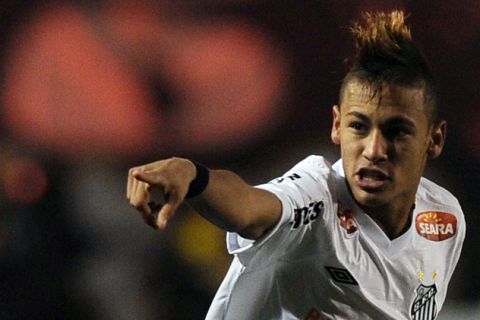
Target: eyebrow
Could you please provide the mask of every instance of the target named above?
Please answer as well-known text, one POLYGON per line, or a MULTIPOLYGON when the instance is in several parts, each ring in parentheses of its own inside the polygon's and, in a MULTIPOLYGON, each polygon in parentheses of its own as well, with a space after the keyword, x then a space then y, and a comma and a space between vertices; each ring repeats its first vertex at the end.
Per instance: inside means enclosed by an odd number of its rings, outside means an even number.
POLYGON ((365 115, 359 112, 355 111, 351 111, 347 113, 346 116, 353 116, 360 119, 361 120, 366 122, 370 122, 370 119, 365 115))
MULTIPOLYGON (((406 125, 414 128, 415 127, 415 123, 409 117, 403 116, 395 116, 387 120, 388 125, 406 125)), ((361 120, 366 122, 370 122, 370 118, 363 114, 363 113, 355 111, 351 111, 346 114, 346 116, 353 116, 361 120)))
POLYGON ((394 117, 388 120, 388 123, 391 125, 404 125, 409 126, 413 128, 415 127, 415 123, 410 119, 408 117, 400 116, 396 116, 398 117, 394 117))

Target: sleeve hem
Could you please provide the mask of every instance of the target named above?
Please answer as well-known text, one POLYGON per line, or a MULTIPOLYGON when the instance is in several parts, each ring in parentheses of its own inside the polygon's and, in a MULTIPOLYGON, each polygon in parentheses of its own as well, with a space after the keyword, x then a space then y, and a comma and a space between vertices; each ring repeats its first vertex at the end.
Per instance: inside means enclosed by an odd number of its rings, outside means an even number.
POLYGON ((260 238, 256 240, 252 240, 246 239, 242 237, 236 233, 227 232, 227 247, 230 254, 237 254, 249 253, 254 251, 259 248, 271 238, 284 224, 288 223, 291 217, 288 213, 287 206, 283 198, 278 193, 273 190, 271 190, 268 185, 264 185, 256 186, 258 188, 263 189, 272 193, 281 201, 282 209, 281 217, 277 223, 264 235, 260 238))

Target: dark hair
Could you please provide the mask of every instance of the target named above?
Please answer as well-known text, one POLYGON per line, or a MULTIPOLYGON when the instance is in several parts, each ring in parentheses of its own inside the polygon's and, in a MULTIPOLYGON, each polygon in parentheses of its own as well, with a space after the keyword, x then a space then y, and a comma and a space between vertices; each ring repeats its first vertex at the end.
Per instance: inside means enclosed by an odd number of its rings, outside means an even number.
POLYGON ((371 13, 364 13, 363 18, 363 24, 356 22, 351 29, 356 39, 356 52, 350 69, 343 81, 340 92, 340 102, 342 102, 345 87, 351 81, 356 80, 373 87, 375 95, 381 92, 383 84, 393 84, 413 88, 423 88, 426 110, 432 124, 436 121, 437 113, 437 98, 435 81, 425 58, 412 39, 410 29, 404 24, 405 18, 403 11, 394 11, 388 14, 383 12, 371 13))

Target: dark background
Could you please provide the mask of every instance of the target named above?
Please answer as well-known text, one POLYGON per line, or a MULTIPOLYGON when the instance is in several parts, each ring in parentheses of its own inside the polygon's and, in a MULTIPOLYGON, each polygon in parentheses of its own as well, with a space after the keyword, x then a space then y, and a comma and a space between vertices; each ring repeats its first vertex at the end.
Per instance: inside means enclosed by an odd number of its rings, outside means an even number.
POLYGON ((173 155, 194 158, 210 166, 232 169, 254 184, 276 177, 309 154, 322 154, 334 162, 339 152, 330 142, 331 106, 337 102, 337 93, 354 45, 347 26, 364 11, 405 9, 414 36, 431 64, 438 81, 442 111, 449 124, 447 144, 442 157, 431 162, 425 175, 456 194, 465 212, 468 230, 464 250, 450 286, 442 318, 475 319, 480 313, 480 277, 477 272, 480 237, 480 222, 476 211, 479 200, 480 117, 478 76, 480 67, 480 1, 406 1, 141 1, 0 1, 0 191, 0 319, 202 319, 230 261, 224 243, 224 233, 183 208, 166 232, 159 233, 145 226, 125 198, 126 175, 129 167, 173 155))

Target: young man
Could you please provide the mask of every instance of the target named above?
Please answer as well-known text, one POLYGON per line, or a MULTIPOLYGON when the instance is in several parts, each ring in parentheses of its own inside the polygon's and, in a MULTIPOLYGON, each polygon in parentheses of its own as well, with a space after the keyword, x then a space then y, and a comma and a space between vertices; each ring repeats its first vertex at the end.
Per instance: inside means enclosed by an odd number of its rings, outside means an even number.
POLYGON ((402 12, 366 14, 364 23, 355 25, 353 30, 357 40, 357 55, 340 91, 340 105, 333 107, 332 141, 340 145, 342 159, 332 166, 320 156, 310 156, 296 165, 282 177, 263 185, 252 187, 235 174, 224 170, 211 170, 185 159, 173 158, 130 169, 126 196, 150 225, 163 229, 180 203, 187 198, 189 204, 207 219, 228 231, 227 243, 234 260, 210 308, 206 319, 435 319, 445 299, 448 284, 458 260, 465 234, 465 222, 459 203, 450 193, 422 176, 428 158, 435 158, 442 152, 446 133, 446 122, 438 119, 434 81, 423 57, 413 43, 402 12), (167 201, 155 215, 156 205, 150 201, 150 190, 152 186, 161 188, 167 201))

